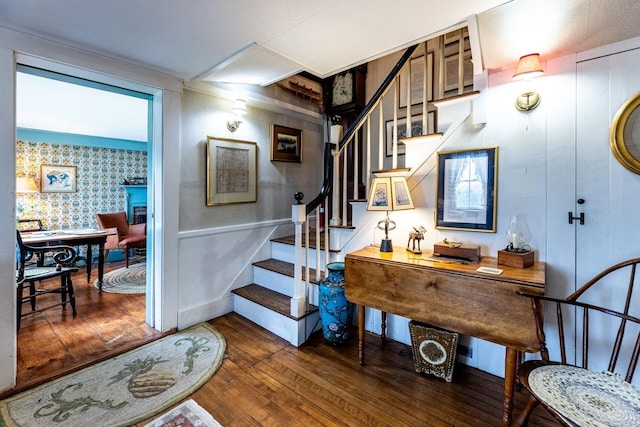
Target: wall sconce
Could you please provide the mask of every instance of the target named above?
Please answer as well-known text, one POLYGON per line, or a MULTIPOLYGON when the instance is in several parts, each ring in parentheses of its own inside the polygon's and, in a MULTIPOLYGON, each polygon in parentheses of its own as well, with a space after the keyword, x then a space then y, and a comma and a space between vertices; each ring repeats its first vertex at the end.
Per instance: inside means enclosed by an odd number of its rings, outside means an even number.
POLYGON ((236 99, 232 107, 231 112, 235 116, 227 121, 227 127, 229 131, 233 132, 238 129, 242 121, 242 116, 247 113, 245 100, 240 99, 236 99))
POLYGON ((380 252, 393 252, 392 242, 387 233, 396 228, 396 223, 389 218, 389 211, 397 211, 401 210, 414 209, 414 205, 411 196, 406 179, 406 175, 409 170, 407 167, 402 169, 373 171, 375 177, 371 185, 367 206, 367 210, 372 211, 386 211, 386 216, 384 220, 379 221, 377 227, 385 232, 385 236, 380 245, 380 252))
MULTIPOLYGON (((541 76, 544 72, 541 66, 539 54, 535 53, 523 56, 520 58, 515 72, 512 79, 523 80, 530 80, 536 77, 541 76)), ((533 91, 528 91, 521 94, 516 98, 515 105, 519 111, 529 111, 535 109, 540 104, 541 100, 540 93, 533 91)))

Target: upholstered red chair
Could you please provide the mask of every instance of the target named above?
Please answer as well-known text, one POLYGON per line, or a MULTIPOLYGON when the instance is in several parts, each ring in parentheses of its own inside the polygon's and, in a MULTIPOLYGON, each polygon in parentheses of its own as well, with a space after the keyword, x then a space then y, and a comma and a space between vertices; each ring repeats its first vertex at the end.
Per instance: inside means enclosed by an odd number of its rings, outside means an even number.
POLYGON ((129 224, 125 212, 118 212, 116 213, 96 214, 97 222, 100 229, 107 230, 107 239, 105 245, 105 260, 107 257, 110 249, 123 249, 125 256, 125 264, 127 269, 129 266, 129 249, 134 248, 146 247, 146 223, 136 224, 129 224))

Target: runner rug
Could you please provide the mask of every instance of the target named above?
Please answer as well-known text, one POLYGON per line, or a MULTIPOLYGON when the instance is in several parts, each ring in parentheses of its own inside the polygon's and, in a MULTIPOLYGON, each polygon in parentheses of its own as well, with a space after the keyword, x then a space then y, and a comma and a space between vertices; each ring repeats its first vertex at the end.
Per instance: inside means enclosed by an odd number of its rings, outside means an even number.
MULTIPOLYGON (((130 265, 129 268, 121 268, 104 274, 102 290, 109 293, 136 294, 144 294, 146 291, 146 263, 137 263, 139 264, 130 265)), ((94 283, 95 287, 99 288, 97 279, 94 283)))
POLYGON ((66 427, 85 426, 129 426, 151 417, 184 399, 204 384, 221 365, 226 347, 225 338, 208 323, 203 323, 171 335, 103 362, 0 401, 0 426, 62 426, 66 427))

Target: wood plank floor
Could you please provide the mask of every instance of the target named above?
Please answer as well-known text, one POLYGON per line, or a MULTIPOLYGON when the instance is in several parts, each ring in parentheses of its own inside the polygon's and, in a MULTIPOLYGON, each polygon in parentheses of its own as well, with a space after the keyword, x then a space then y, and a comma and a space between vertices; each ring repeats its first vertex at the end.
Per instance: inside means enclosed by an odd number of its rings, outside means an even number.
MULTIPOLYGON (((497 426, 501 424, 503 379, 478 370, 457 364, 454 378, 451 383, 415 372, 410 347, 392 341, 381 347, 378 337, 367 335, 366 366, 360 366, 357 361, 357 341, 354 336, 345 346, 327 345, 320 334, 316 334, 304 345, 297 348, 233 312, 209 322, 223 334, 227 342, 226 357, 221 367, 205 385, 190 396, 226 427, 240 426, 497 426)), ((557 425, 543 409, 537 408, 529 426, 550 426, 557 425)), ((517 392, 516 407, 523 408, 526 397, 524 392, 517 392)))
MULTIPOLYGON (((79 267, 80 271, 72 276, 76 300, 77 316, 73 317, 69 303, 65 309, 58 307, 23 317, 17 337, 17 391, 24 389, 61 375, 70 371, 140 345, 160 336, 159 332, 145 323, 145 294, 130 295, 99 292, 92 283, 87 283, 87 279, 85 267, 79 267)), ((60 295, 49 294, 38 297, 38 306, 47 306, 47 301, 59 301, 60 295)), ((105 263, 105 272, 124 267, 124 261, 105 263)), ((91 281, 97 277, 97 268, 94 264, 91 281)), ((131 264, 145 260, 141 256, 131 260, 131 264)), ((44 281, 37 287, 46 287, 52 285, 44 281)), ((53 279, 57 285, 60 279, 53 279)))
MULTIPOLYGON (((391 341, 382 347, 377 336, 367 335, 366 366, 360 366, 357 361, 357 341, 354 336, 345 346, 327 345, 320 334, 316 334, 304 345, 298 348, 233 312, 210 321, 225 337, 227 344, 226 357, 220 369, 205 385, 190 396, 225 426, 500 426, 502 410, 502 379, 463 365, 457 365, 452 383, 415 372, 410 347, 391 341)), ((18 389, 24 389, 158 338, 160 334, 144 323, 144 295, 124 295, 100 293, 90 284, 86 283, 86 274, 82 271, 74 276, 78 313, 76 318, 58 308, 23 318, 23 325, 18 335, 18 389)), ((543 409, 537 408, 529 426, 552 426, 557 425, 543 409)), ((516 392, 516 411, 524 406, 526 397, 523 392, 516 392)), ((107 263, 107 270, 123 267, 122 263, 107 263)))

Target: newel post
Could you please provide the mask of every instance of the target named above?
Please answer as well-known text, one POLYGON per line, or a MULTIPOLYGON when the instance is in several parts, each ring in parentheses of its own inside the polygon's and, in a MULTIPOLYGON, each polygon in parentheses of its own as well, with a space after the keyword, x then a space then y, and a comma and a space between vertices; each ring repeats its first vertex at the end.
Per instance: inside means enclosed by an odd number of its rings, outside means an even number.
POLYGON ((329 225, 341 225, 340 210, 340 179, 339 175, 340 155, 339 143, 343 135, 343 129, 342 125, 336 124, 331 126, 330 131, 330 144, 334 144, 336 148, 332 150, 333 162, 333 176, 332 178, 333 182, 332 186, 333 190, 332 195, 332 213, 329 225))
POLYGON ((302 204, 303 194, 299 191, 295 196, 297 204, 292 205, 292 220, 295 225, 295 254, 294 277, 294 291, 291 300, 291 315, 295 317, 301 317, 306 311, 306 297, 302 280, 302 227, 306 220, 306 204, 302 204))

